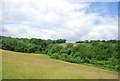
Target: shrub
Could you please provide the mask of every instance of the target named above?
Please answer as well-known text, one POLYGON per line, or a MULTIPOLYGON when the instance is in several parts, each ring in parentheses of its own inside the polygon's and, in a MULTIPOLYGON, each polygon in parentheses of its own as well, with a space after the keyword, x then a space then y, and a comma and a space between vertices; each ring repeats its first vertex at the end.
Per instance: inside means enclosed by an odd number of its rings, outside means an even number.
POLYGON ((57 53, 53 53, 50 57, 54 59, 59 59, 59 54, 57 53))
POLYGON ((73 44, 72 43, 68 43, 66 46, 66 48, 72 48, 73 46, 73 44))

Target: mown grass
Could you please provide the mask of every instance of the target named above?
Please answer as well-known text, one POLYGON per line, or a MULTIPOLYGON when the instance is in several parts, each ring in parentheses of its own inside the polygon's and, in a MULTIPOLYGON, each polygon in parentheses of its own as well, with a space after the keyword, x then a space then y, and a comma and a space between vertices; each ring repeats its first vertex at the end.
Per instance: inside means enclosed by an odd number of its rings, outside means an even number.
POLYGON ((66 62, 61 61, 52 59, 49 58, 49 56, 40 54, 32 54, 16 52, 1 50, 2 52, 2 78, 5 79, 117 79, 118 77, 118 73, 116 72, 114 72, 93 67, 77 64, 66 62))

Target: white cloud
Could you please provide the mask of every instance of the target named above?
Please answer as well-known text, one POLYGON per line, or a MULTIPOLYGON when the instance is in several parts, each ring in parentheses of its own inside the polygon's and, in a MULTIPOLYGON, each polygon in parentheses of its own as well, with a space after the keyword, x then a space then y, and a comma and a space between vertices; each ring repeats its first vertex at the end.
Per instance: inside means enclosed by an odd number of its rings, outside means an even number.
POLYGON ((5 0, 4 11, 4 22, 13 22, 17 24, 5 24, 3 30, 3 35, 18 37, 23 37, 34 38, 32 37, 47 39, 56 39, 63 38, 68 40, 69 41, 83 40, 98 39, 117 39, 118 30, 117 21, 119 19, 108 16, 110 15, 102 17, 99 12, 86 13, 86 9, 88 9, 92 3, 85 3, 81 2, 76 3, 65 0, 49 0, 51 1, 45 0, 5 0), (97 20, 98 22, 99 20, 99 24, 95 24, 97 20))

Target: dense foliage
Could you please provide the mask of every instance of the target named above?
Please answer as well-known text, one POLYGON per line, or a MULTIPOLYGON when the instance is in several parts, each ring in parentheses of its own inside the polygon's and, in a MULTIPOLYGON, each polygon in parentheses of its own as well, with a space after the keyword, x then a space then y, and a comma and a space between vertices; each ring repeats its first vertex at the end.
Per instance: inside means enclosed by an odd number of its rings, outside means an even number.
POLYGON ((0 39, 1 42, 2 40, 2 45, 0 44, 2 49, 7 50, 15 51, 18 52, 35 53, 40 54, 40 53, 49 55, 51 58, 58 59, 65 61, 72 62, 72 63, 85 64, 91 64, 99 67, 106 68, 113 70, 119 71, 120 69, 119 65, 118 63, 120 62, 118 52, 118 40, 107 40, 109 41, 104 40, 100 41, 101 40, 95 40, 87 41, 89 40, 82 41, 78 41, 75 43, 80 43, 79 45, 75 46, 71 43, 66 43, 68 45, 64 46, 63 46, 58 43, 64 43, 67 41, 65 39, 51 40, 45 40, 33 38, 32 39, 22 38, 14 38, 1 36, 0 39))

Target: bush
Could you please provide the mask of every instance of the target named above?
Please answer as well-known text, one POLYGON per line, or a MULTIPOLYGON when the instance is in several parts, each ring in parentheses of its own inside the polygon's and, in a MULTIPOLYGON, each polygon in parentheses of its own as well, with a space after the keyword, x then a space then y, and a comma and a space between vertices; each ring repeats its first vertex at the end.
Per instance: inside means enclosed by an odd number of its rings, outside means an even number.
POLYGON ((76 57, 75 59, 74 57, 75 61, 74 59, 75 63, 80 63, 78 64, 82 63, 82 59, 80 57, 76 57))
POLYGON ((116 65, 115 68, 116 71, 120 72, 120 65, 116 65))
POLYGON ((41 51, 35 51, 36 54, 41 54, 41 51))
POLYGON ((66 46, 66 48, 72 48, 73 46, 73 44, 72 43, 68 43, 66 46))
POLYGON ((59 54, 57 53, 53 53, 50 57, 54 59, 59 59, 59 54))
POLYGON ((68 56, 67 54, 61 54, 59 57, 59 59, 64 60, 65 60, 69 57, 68 56))
POLYGON ((60 53, 63 54, 63 53, 67 54, 67 50, 63 48, 63 49, 60 50, 60 53))

